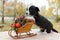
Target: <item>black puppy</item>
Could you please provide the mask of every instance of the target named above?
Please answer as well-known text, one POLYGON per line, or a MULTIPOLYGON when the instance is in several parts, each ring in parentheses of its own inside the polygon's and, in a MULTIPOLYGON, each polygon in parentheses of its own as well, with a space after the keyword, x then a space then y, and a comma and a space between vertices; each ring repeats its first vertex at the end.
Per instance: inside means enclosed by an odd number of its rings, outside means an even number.
POLYGON ((52 23, 49 21, 44 17, 38 13, 40 11, 38 7, 32 6, 30 6, 29 10, 29 14, 34 17, 35 21, 37 26, 41 28, 41 32, 44 32, 46 30, 47 33, 50 33, 51 31, 51 30, 58 33, 58 31, 56 31, 53 27, 52 23))

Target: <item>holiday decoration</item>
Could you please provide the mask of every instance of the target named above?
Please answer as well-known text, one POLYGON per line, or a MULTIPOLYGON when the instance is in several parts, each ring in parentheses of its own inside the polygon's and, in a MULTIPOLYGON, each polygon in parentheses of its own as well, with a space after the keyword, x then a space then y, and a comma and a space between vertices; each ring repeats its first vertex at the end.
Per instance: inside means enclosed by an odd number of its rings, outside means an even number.
POLYGON ((35 36, 37 34, 31 33, 30 33, 32 26, 33 25, 35 21, 32 19, 25 19, 25 17, 24 16, 20 16, 14 21, 16 22, 11 24, 11 28, 9 31, 8 32, 9 36, 15 39, 16 38, 22 38, 35 36), (14 37, 12 34, 12 30, 11 29, 12 29, 15 31, 16 35, 14 37), (25 35, 21 35, 21 33, 27 33, 25 35), (20 35, 20 36, 19 37, 19 35, 20 35))
POLYGON ((21 23, 17 22, 19 23, 16 23, 16 28, 20 28, 22 26, 21 23))

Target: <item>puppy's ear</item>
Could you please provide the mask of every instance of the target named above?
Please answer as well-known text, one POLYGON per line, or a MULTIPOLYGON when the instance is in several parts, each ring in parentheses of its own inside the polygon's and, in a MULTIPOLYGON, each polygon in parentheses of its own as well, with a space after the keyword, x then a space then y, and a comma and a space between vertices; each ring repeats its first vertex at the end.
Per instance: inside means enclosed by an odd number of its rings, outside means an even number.
POLYGON ((35 8, 36 11, 40 11, 38 7, 35 8))

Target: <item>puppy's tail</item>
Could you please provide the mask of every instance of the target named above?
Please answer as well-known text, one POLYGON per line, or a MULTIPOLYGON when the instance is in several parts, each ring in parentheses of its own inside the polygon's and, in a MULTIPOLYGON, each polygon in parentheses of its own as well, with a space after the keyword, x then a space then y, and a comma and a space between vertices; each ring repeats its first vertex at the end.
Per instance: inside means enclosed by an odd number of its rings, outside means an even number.
POLYGON ((52 31, 56 32, 57 33, 59 32, 53 28, 52 27, 52 31))

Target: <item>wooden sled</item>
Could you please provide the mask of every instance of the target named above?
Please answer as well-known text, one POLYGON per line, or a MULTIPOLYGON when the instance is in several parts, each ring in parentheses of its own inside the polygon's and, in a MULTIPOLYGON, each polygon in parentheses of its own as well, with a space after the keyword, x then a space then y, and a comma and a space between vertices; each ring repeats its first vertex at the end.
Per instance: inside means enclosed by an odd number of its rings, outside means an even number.
POLYGON ((13 33, 12 35, 13 32, 11 28, 8 32, 8 34, 9 36, 15 39, 22 38, 32 37, 36 35, 38 35, 30 32, 33 24, 35 23, 31 22, 30 23, 26 23, 25 25, 20 28, 17 28, 16 33, 17 34, 13 36, 13 33))

